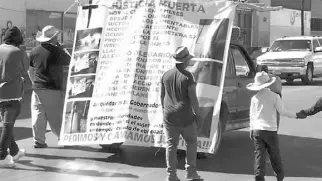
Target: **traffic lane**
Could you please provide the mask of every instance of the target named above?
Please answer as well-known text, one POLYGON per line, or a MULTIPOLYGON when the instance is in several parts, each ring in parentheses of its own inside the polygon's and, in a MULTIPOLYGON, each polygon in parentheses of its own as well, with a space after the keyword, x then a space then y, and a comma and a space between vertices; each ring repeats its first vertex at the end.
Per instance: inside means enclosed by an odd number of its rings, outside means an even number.
MULTIPOLYGON (((299 175, 308 175, 308 177, 321 177, 320 171, 322 167, 322 158, 320 154, 322 146, 322 141, 321 143, 322 136, 321 132, 322 126, 322 114, 318 113, 305 119, 291 119, 282 117, 279 131, 281 151, 283 156, 285 169, 287 174, 293 175, 297 173, 303 173, 299 175), (294 173, 288 173, 290 171, 294 173)), ((288 110, 295 112, 311 107, 321 96, 321 90, 322 80, 317 78, 312 85, 302 85, 300 81, 296 81, 291 84, 283 84, 283 102, 288 110)))
MULTIPOLYGON (((283 100, 285 107, 289 110, 293 112, 297 112, 301 110, 301 109, 305 109, 309 108, 314 105, 317 100, 322 96, 321 91, 322 79, 316 79, 312 85, 301 85, 301 81, 296 81, 292 84, 283 84, 283 100)), ((296 120, 283 117, 281 120, 281 128, 280 133, 287 135, 293 135, 297 136, 315 138, 322 139, 321 128, 322 130, 322 113, 317 113, 316 115, 307 117, 306 119, 300 119, 296 120)))
MULTIPOLYGON (((279 133, 281 153, 284 161, 285 172, 287 177, 295 177, 322 178, 322 172, 317 168, 322 168, 322 158, 320 153, 322 144, 320 139, 322 135, 317 133, 322 127, 321 123, 317 119, 312 117, 311 120, 300 120, 284 118, 282 120, 279 133)), ((226 173, 230 175, 238 174, 241 175, 253 175, 253 144, 248 135, 248 129, 243 130, 228 132, 224 134, 222 145, 217 155, 213 159, 198 160, 198 170, 213 173, 226 173)), ((310 105, 314 102, 316 97, 319 97, 320 82, 318 81, 314 86, 302 86, 295 82, 293 86, 283 86, 283 100, 286 106, 290 110, 295 112, 310 105), (297 105, 301 102, 301 106, 297 105)), ((159 167, 164 164, 164 150, 159 154, 163 155, 159 158, 154 158, 152 149, 140 148, 140 151, 136 152, 137 148, 132 151, 124 148, 125 152, 123 154, 129 156, 121 156, 114 160, 115 162, 142 167, 159 167), (130 155, 137 155, 134 157, 130 155)), ((179 168, 184 170, 184 158, 179 158, 179 168)), ((274 176, 272 169, 267 167, 268 170, 267 175, 274 176)))
MULTIPOLYGON (((235 131, 224 133, 223 141, 219 151, 214 158, 198 160, 197 166, 200 174, 204 176, 203 174, 209 175, 209 179, 213 178, 216 174, 220 173, 224 174, 219 180, 226 178, 235 178, 237 174, 239 176, 249 176, 247 180, 253 176, 253 170, 254 150, 253 143, 249 138, 249 132, 245 130, 241 131, 235 131), (212 178, 210 173, 214 174, 212 178)), ((320 139, 297 137, 298 136, 281 135, 279 136, 281 153, 283 159, 285 172, 285 176, 293 178, 299 177, 312 178, 322 178, 322 174, 320 170, 322 167, 322 158, 320 153, 322 142, 320 139)), ((147 167, 153 166, 149 162, 140 161, 141 156, 139 156, 130 158, 136 160, 131 163, 141 163, 134 166, 147 167)), ((152 164, 155 166, 157 164, 162 165, 164 153, 161 156, 158 160, 150 155, 152 154, 145 154, 145 159, 154 160, 156 161, 152 164)), ((267 167, 266 175, 274 178, 274 173, 269 164, 267 167)), ((179 160, 178 168, 184 171, 184 159, 182 156, 179 160)), ((120 163, 126 164, 128 160, 124 160, 120 163)), ((121 156, 118 161, 122 160, 121 156)))

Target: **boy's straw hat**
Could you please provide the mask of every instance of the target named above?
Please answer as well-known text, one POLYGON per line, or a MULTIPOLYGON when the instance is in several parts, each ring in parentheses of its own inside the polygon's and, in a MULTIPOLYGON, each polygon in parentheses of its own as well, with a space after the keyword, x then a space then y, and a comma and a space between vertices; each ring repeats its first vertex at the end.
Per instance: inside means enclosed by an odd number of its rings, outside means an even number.
POLYGON ((276 78, 275 77, 271 77, 270 79, 269 75, 265 72, 264 71, 256 73, 254 80, 254 83, 251 83, 246 86, 247 89, 254 91, 258 91, 264 88, 266 88, 273 84, 276 80, 276 78))

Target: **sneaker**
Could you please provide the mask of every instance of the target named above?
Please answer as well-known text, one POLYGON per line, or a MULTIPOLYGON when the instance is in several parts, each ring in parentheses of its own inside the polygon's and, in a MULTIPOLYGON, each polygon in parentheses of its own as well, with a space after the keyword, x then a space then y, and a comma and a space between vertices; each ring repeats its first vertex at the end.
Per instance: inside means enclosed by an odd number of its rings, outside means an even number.
POLYGON ((14 156, 13 157, 13 161, 16 162, 20 160, 24 155, 25 157, 26 151, 25 149, 20 149, 18 153, 14 156))
POLYGON ((0 167, 15 167, 15 164, 11 155, 7 155, 5 159, 1 160, 0 161, 0 167))
POLYGON ((189 180, 200 179, 201 179, 201 178, 196 171, 188 171, 187 174, 186 178, 189 180))
POLYGON ((43 143, 35 142, 34 147, 35 148, 46 148, 49 146, 45 143, 43 143))

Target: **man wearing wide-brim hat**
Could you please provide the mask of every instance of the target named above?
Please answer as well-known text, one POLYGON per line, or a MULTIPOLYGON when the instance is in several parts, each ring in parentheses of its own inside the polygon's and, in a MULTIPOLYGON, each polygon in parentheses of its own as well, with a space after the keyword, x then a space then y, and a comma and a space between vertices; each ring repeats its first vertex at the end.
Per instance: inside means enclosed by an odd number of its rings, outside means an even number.
POLYGON ((58 42, 58 37, 60 34, 60 30, 53 26, 49 25, 42 29, 42 31, 37 34, 36 40, 41 43, 37 47, 33 48, 30 54, 30 65, 33 69, 34 73, 33 84, 33 91, 31 101, 31 108, 32 126, 34 142, 34 148, 45 148, 47 147, 45 135, 46 134, 47 120, 53 133, 59 138, 62 121, 62 115, 64 99, 63 81, 64 83, 63 70, 64 66, 69 65, 70 61, 70 56, 62 46, 58 42))
POLYGON ((246 86, 246 88, 252 91, 257 91, 257 93, 252 97, 250 107, 250 137, 254 142, 255 152, 255 160, 254 169, 255 181, 261 181, 265 180, 265 170, 266 152, 268 153, 274 171, 276 175, 278 181, 282 181, 284 178, 284 173, 282 161, 280 154, 278 136, 277 132, 278 128, 277 117, 277 111, 281 116, 285 116, 291 118, 297 118, 296 113, 289 112, 285 109, 282 101, 280 96, 269 89, 270 86, 276 81, 276 77, 270 77, 266 72, 262 71, 257 73, 254 79, 254 83, 251 83, 246 86))
POLYGON ((201 179, 196 170, 197 144, 197 136, 202 127, 202 119, 200 119, 199 106, 196 94, 196 83, 192 74, 185 69, 193 57, 190 53, 187 47, 181 46, 176 49, 173 57, 176 66, 164 73, 161 82, 161 100, 163 111, 163 119, 166 141, 166 151, 167 181, 179 181, 176 171, 177 163, 177 148, 179 141, 179 137, 181 134, 187 145, 187 154, 185 167, 187 172, 186 179, 201 179))

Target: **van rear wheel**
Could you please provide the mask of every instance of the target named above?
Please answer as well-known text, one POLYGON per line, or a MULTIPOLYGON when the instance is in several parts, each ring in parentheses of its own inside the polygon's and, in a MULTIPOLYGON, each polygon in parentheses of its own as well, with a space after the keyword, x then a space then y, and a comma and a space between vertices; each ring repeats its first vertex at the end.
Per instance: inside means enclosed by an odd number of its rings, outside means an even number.
POLYGON ((218 124, 217 130, 214 136, 216 142, 213 153, 207 153, 199 152, 197 153, 197 157, 198 159, 211 158, 215 156, 219 150, 221 143, 223 134, 225 130, 226 126, 226 120, 228 117, 228 111, 227 107, 222 105, 218 124))

